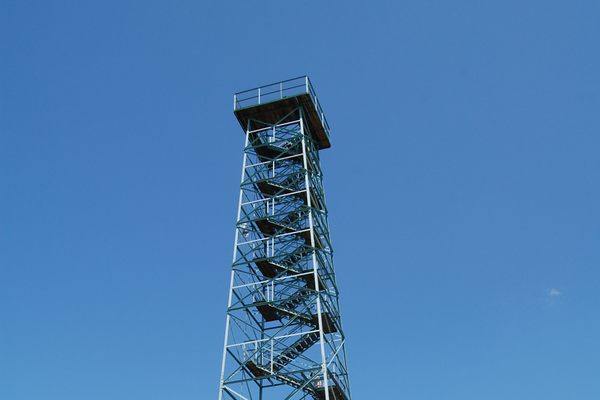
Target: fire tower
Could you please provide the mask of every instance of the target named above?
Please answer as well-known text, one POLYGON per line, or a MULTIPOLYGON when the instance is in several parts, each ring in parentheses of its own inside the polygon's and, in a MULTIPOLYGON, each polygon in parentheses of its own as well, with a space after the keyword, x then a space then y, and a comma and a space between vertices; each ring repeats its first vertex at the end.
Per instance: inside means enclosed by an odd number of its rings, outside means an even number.
POLYGON ((252 400, 313 399, 318 400, 351 400, 344 337, 339 306, 339 292, 336 284, 319 152, 330 147, 329 127, 312 85, 306 76, 283 81, 234 94, 234 113, 245 134, 245 142, 236 229, 219 395, 219 399, 252 400))

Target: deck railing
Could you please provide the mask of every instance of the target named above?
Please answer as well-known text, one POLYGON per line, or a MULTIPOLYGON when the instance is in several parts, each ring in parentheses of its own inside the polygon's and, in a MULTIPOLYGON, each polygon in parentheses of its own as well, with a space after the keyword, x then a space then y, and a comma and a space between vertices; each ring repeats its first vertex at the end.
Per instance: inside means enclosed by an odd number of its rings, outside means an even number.
POLYGON ((267 103, 302 94, 309 94, 313 102, 322 125, 326 133, 327 137, 329 137, 330 128, 311 82, 307 75, 295 78, 289 79, 247 90, 234 94, 234 111, 267 103))

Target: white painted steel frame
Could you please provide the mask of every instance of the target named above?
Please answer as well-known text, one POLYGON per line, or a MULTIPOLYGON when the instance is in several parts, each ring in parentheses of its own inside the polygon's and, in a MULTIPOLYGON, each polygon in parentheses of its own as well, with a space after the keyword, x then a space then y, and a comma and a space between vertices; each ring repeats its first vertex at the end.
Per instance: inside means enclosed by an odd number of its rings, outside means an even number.
MULTIPOLYGON (((269 358, 270 372, 274 375, 275 344, 285 344, 283 340, 295 337, 307 337, 312 334, 318 332, 320 375, 310 375, 303 386, 297 387, 285 399, 311 398, 311 394, 302 392, 312 382, 315 389, 324 388, 324 400, 331 400, 329 389, 330 385, 329 370, 330 366, 334 367, 336 372, 340 370, 345 383, 342 388, 346 392, 347 400, 351 400, 347 376, 347 364, 345 350, 345 340, 341 328, 337 287, 335 281, 326 215, 316 215, 317 210, 313 206, 313 188, 319 188, 319 203, 325 208, 320 177, 316 178, 309 173, 309 165, 316 164, 316 171, 320 176, 320 166, 318 160, 318 151, 312 143, 303 118, 302 109, 298 109, 300 119, 271 127, 252 130, 249 120, 246 132, 234 246, 228 303, 228 309, 220 381, 219 400, 223 400, 224 395, 244 400, 271 400, 265 389, 281 387, 282 385, 275 384, 268 386, 258 385, 253 392, 250 388, 250 381, 255 383, 278 378, 249 378, 228 380, 236 374, 247 375, 243 368, 246 359, 236 360, 231 349, 243 347, 243 356, 250 354, 249 358, 261 356, 258 352, 258 343, 269 342, 270 351, 269 358), (261 159, 252 151, 251 136, 272 129, 274 142, 277 128, 298 124, 300 130, 302 166, 304 177, 304 188, 294 192, 272 196, 272 212, 274 213, 276 201, 306 191, 306 199, 308 228, 285 233, 279 232, 271 236, 247 240, 241 226, 243 207, 250 205, 256 211, 259 203, 269 204, 271 199, 267 198, 249 200, 253 195, 245 193, 254 184, 250 177, 250 184, 245 184, 249 169, 272 165, 273 177, 275 177, 276 163, 293 159, 295 155, 258 162, 249 162, 249 158, 261 159), (301 232, 309 232, 311 253, 312 272, 314 283, 316 314, 318 321, 317 329, 307 330, 294 326, 294 318, 277 328, 265 328, 265 322, 260 323, 249 310, 256 302, 245 304, 242 290, 248 290, 254 300, 257 292, 268 302, 275 302, 275 283, 288 280, 300 283, 309 272, 266 279, 261 276, 252 276, 253 264, 254 260, 240 250, 244 247, 259 242, 273 242, 270 255, 274 257, 275 245, 275 238, 298 236, 301 232), (338 333, 325 333, 322 300, 326 300, 326 306, 329 318, 337 318, 332 322, 338 325, 338 333), (228 353, 239 364, 232 374, 226 376, 228 353), (238 326, 249 340, 235 338, 233 325, 238 326), (316 236, 325 245, 327 250, 317 251, 316 236), (261 287, 268 288, 266 297, 255 288, 261 287), (320 288, 322 280, 332 282, 325 288, 320 288), (283 334, 267 334, 273 329, 279 329, 283 334), (255 353, 247 353, 246 348, 253 345, 255 349, 255 353), (234 297, 243 306, 234 308, 234 297), (246 322, 234 314, 239 313, 246 316, 246 322), (236 390, 230 386, 237 383, 242 387, 236 390), (325 268, 322 276, 318 271, 321 265, 325 268), (247 271, 243 271, 242 265, 247 266, 247 271), (240 240, 240 233, 244 236, 244 240, 240 240), (260 333, 261 337, 252 339, 260 333), (309 159, 309 154, 316 159, 309 159), (317 220, 320 228, 316 229, 317 220), (251 332, 244 332, 244 328, 251 332)), ((288 293, 294 290, 293 283, 285 289, 288 293)), ((256 248, 250 248, 251 253, 256 253, 256 248)), ((280 352, 277 357, 281 357, 284 353, 280 352)), ((265 257, 269 256, 267 247, 265 257)))

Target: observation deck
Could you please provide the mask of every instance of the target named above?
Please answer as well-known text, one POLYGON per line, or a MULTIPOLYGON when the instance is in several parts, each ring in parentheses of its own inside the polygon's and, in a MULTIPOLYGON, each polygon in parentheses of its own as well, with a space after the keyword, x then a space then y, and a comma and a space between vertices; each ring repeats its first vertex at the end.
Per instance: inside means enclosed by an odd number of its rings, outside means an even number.
POLYGON ((262 124, 266 126, 285 122, 294 117, 294 109, 303 108, 306 124, 319 150, 331 147, 330 138, 330 129, 328 123, 311 82, 307 76, 299 77, 277 82, 236 93, 234 97, 234 114, 245 133, 250 121, 250 129, 262 128, 257 124, 262 124))

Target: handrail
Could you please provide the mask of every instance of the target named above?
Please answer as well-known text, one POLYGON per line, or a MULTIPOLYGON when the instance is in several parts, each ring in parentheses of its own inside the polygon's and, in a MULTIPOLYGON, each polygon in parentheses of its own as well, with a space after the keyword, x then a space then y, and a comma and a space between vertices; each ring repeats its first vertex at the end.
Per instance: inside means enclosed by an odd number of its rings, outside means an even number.
POLYGON ((283 83, 289 82, 302 79, 303 81, 307 76, 303 75, 305 76, 301 76, 284 80, 277 82, 259 86, 254 88, 238 92, 235 94, 240 94, 257 90, 257 89, 276 85, 283 83))

